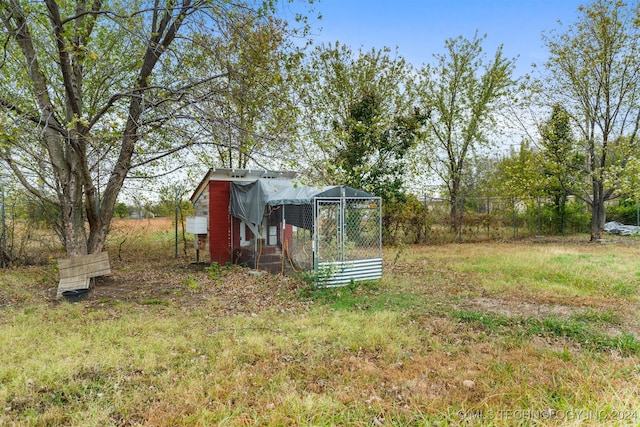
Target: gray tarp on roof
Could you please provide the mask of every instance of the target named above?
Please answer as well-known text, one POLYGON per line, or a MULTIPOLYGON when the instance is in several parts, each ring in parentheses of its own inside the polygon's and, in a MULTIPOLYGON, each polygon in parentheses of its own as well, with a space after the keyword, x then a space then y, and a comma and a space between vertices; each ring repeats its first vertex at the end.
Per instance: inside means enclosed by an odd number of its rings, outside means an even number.
POLYGON ((338 198, 342 197, 342 193, 344 189, 344 197, 353 197, 372 198, 376 196, 360 190, 350 187, 342 185, 343 186, 335 186, 327 187, 318 193, 314 195, 314 198, 338 198))
POLYGON ((230 212, 233 216, 252 224, 261 224, 266 206, 271 205, 291 204, 295 205, 306 204, 310 204, 314 194, 320 191, 316 188, 297 185, 288 180, 278 179, 258 179, 251 182, 231 182, 230 189, 230 212))
POLYGON ((344 189, 344 197, 376 197, 368 193, 346 186, 334 186, 321 189, 301 185, 285 179, 258 179, 251 182, 231 182, 230 189, 230 213, 235 217, 256 225, 261 223, 266 206, 289 205, 311 205, 314 198, 340 198, 344 189))

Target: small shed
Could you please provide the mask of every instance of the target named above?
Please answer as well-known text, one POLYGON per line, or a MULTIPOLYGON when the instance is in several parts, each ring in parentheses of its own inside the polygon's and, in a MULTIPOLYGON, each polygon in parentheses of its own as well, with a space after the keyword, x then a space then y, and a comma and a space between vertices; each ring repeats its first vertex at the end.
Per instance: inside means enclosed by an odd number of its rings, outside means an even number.
POLYGON ((336 286, 358 280, 379 279, 382 274, 381 219, 381 202, 380 198, 360 190, 345 186, 333 186, 321 188, 305 186, 295 180, 296 174, 292 172, 236 169, 210 169, 191 197, 196 216, 187 220, 187 231, 196 235, 195 241, 198 257, 201 250, 208 252, 210 261, 222 264, 231 263, 245 265, 255 269, 285 274, 294 271, 313 272, 319 284, 326 286, 336 286))

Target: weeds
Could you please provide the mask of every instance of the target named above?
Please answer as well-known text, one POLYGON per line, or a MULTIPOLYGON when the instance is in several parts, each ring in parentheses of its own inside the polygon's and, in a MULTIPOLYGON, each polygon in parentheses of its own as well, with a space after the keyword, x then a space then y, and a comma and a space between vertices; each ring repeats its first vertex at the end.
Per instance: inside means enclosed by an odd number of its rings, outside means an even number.
POLYGON ((620 325, 622 322, 622 318, 620 314, 615 312, 611 310, 600 311, 592 309, 587 309, 583 311, 572 315, 571 318, 575 320, 580 322, 600 324, 616 325, 620 325))
POLYGON ((608 324, 615 319, 608 313, 600 315, 593 312, 577 315, 569 319, 554 317, 542 319, 516 317, 512 318, 507 316, 473 311, 460 311, 453 314, 454 319, 464 322, 476 324, 489 334, 514 335, 528 337, 542 336, 549 337, 561 337, 570 339, 585 348, 600 351, 618 350, 624 356, 636 355, 640 354, 640 341, 632 334, 624 333, 619 336, 611 337, 602 332, 597 330, 597 325, 605 319, 608 324))
POLYGON ((165 300, 157 299, 147 299, 149 300, 144 300, 139 303, 142 305, 153 305, 168 306, 169 304, 169 302, 165 300))
MULTIPOLYGON (((171 280, 166 293, 150 293, 151 287, 113 304, 110 295, 81 304, 59 304, 42 297, 52 286, 32 279, 43 275, 39 269, 3 271, 0 284, 0 425, 146 425, 167 426, 216 425, 567 425, 600 425, 614 414, 625 414, 630 424, 637 424, 638 393, 640 344, 631 331, 637 331, 638 294, 630 291, 612 293, 610 284, 636 283, 638 276, 637 248, 519 243, 494 245, 453 245, 407 248, 395 261, 393 249, 384 254, 394 265, 379 282, 356 282, 340 288, 322 289, 277 275, 250 282, 245 271, 215 264, 200 272, 170 264, 161 281, 171 280), (197 292, 197 298, 175 299, 176 293, 197 292), (258 287, 265 284, 279 290, 258 294, 258 287), (523 410, 531 414, 547 418, 522 419, 523 410), (570 412, 576 419, 559 418, 570 412)), ((137 277, 146 281, 148 265, 143 265, 137 277)), ((155 233, 150 245, 162 245, 155 233)), ((134 267, 121 263, 120 270, 134 267)))
POLYGON ((191 275, 189 275, 184 279, 182 280, 183 284, 190 292, 194 293, 199 291, 199 284, 197 278, 191 275))
POLYGON ((210 279, 210 280, 217 281, 221 279, 220 274, 221 276, 221 269, 218 263, 216 262, 212 262, 206 269, 206 271, 210 279))

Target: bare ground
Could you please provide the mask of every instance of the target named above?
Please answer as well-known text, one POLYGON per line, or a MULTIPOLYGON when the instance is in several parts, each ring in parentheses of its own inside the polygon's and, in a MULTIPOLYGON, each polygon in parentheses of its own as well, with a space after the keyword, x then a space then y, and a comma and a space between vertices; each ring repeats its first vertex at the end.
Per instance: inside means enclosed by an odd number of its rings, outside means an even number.
MULTIPOLYGON (((304 309, 304 304, 297 298, 292 298, 304 284, 300 281, 292 278, 255 271, 239 267, 221 267, 219 271, 209 270, 207 265, 191 263, 182 259, 177 260, 156 260, 131 263, 112 262, 112 275, 96 279, 87 297, 80 302, 89 307, 105 307, 122 302, 135 303, 142 305, 175 305, 186 309, 206 306, 215 308, 218 315, 252 314, 268 309, 283 311, 304 309)), ((54 302, 56 289, 51 289, 47 298, 54 302)))

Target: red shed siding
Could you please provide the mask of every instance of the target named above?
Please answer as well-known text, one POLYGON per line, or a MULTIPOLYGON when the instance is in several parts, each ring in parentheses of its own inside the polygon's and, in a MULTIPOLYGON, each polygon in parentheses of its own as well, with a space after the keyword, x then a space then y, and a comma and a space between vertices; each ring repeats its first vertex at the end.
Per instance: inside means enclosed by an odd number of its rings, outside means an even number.
POLYGON ((229 213, 230 189, 230 181, 209 181, 209 245, 211 262, 216 262, 220 264, 225 264, 232 261, 231 240, 231 217, 229 213))

